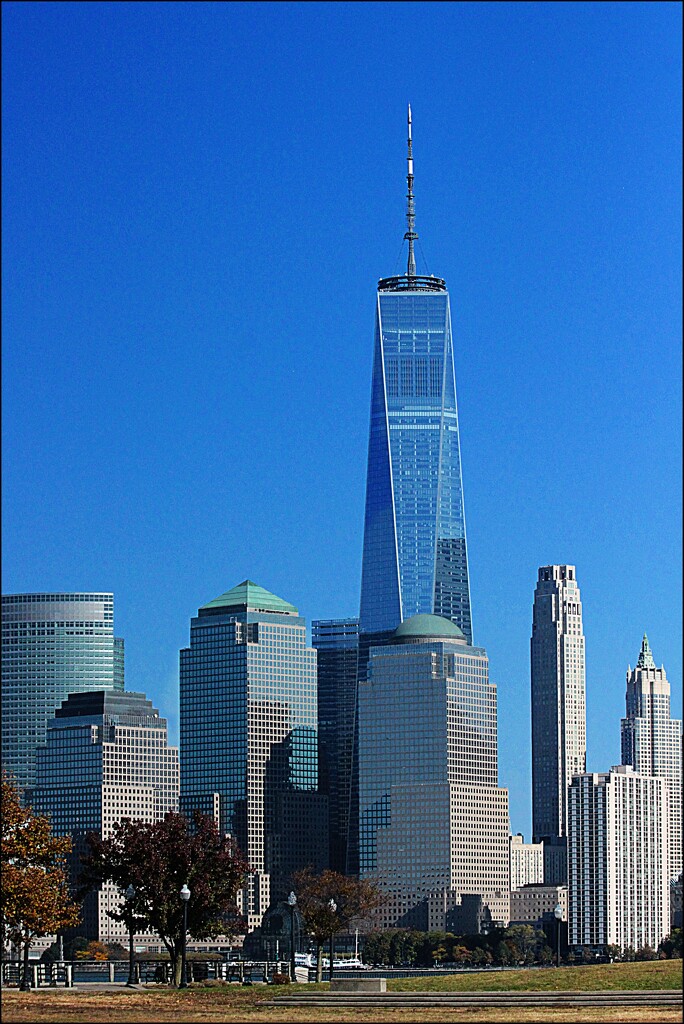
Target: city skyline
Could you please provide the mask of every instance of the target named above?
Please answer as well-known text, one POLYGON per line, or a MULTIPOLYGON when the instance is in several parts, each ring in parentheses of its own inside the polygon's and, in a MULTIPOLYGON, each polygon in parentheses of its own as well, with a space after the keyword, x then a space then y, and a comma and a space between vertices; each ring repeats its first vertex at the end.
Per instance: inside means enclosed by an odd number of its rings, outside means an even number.
POLYGON ((451 296, 473 619, 499 695, 500 779, 511 792, 511 828, 530 838, 529 672, 530 598, 538 565, 574 563, 581 581, 586 642, 588 771, 604 771, 619 762, 625 667, 644 631, 668 673, 675 708, 681 700, 681 418, 680 9, 675 5, 439 5, 369 5, 206 6, 7 4, 3 8, 4 86, 4 592, 114 592, 117 634, 127 641, 126 687, 149 694, 178 740, 178 649, 187 642, 187 621, 196 608, 247 576, 294 601, 307 621, 358 614, 374 291, 377 279, 402 264, 406 102, 411 100, 418 168, 419 269, 448 279, 451 296), (366 56, 398 54, 411 33, 413 62, 397 70, 366 56), (301 39, 301 19, 308 21, 316 46, 301 39))

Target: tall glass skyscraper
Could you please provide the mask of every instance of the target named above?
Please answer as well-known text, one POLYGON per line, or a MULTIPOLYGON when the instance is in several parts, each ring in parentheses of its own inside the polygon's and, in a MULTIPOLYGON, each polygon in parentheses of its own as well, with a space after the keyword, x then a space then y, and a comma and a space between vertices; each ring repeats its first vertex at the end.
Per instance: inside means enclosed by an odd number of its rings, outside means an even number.
POLYGON ((372 383, 360 614, 360 634, 391 633, 402 620, 419 613, 433 613, 451 620, 472 644, 472 629, 449 294, 443 279, 416 275, 415 250, 411 113, 409 107, 408 170, 408 266, 406 275, 381 279, 378 286, 372 383))
POLYGON ((2 765, 14 776, 21 790, 31 790, 35 782, 37 745, 45 743, 47 725, 61 704, 71 693, 107 689, 124 690, 124 648, 122 639, 114 637, 113 616, 113 595, 109 593, 39 593, 2 595, 2 765))
MULTIPOLYGON (((371 395, 359 628, 358 684, 366 680, 370 648, 390 642, 399 623, 417 614, 435 614, 449 620, 461 630, 469 646, 473 640, 449 293, 443 278, 417 275, 414 248, 416 242, 411 108, 408 112, 407 221, 408 262, 406 274, 381 279, 378 283, 371 395)), ((355 728, 346 870, 353 874, 359 870, 358 821, 358 729, 355 728)))

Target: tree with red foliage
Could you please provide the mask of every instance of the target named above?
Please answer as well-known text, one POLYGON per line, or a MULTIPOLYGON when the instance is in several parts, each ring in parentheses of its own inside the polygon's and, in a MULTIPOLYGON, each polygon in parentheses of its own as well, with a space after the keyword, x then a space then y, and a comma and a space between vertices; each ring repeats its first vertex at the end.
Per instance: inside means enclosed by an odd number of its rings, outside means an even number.
MULTIPOLYGON (((367 879, 357 879, 328 869, 317 875, 308 868, 295 873, 291 879, 297 899, 297 904, 314 939, 317 951, 317 981, 322 981, 322 951, 325 941, 334 939, 335 934, 348 928, 354 920, 361 922, 368 919, 377 909, 385 903, 387 898, 374 881, 367 879)), ((331 948, 331 972, 333 968, 333 949, 331 948)))
POLYGON ((221 835, 212 817, 196 813, 192 824, 182 815, 169 811, 162 820, 152 823, 124 819, 115 826, 111 838, 103 839, 96 833, 89 834, 88 843, 91 852, 84 860, 84 873, 81 880, 84 892, 108 880, 114 882, 123 893, 131 884, 136 892, 131 904, 122 899, 120 910, 108 912, 114 920, 127 921, 133 914, 143 927, 151 929, 159 935, 170 956, 173 985, 180 984, 181 958, 184 941, 182 887, 186 884, 192 893, 187 905, 188 932, 196 939, 201 940, 241 931, 244 927, 237 912, 235 898, 249 867, 231 838, 221 835))

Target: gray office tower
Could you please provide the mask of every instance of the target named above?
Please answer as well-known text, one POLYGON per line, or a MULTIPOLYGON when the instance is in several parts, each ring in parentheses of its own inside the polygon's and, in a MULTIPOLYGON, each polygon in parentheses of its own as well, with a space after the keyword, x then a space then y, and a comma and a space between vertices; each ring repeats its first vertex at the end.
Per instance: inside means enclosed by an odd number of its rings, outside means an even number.
MULTIPOLYGON (((88 832, 95 831, 105 838, 111 837, 115 825, 125 817, 150 823, 162 819, 167 812, 178 810, 179 775, 178 748, 168 746, 167 723, 143 693, 108 690, 71 694, 56 711, 46 730, 46 742, 37 749, 36 784, 32 802, 37 812, 49 815, 55 835, 70 835, 74 844, 68 865, 74 882, 81 871, 80 856, 87 851, 85 839, 88 832)), ((83 926, 77 931, 90 939, 125 942, 128 934, 124 923, 112 921, 106 911, 120 907, 122 895, 113 883, 107 883, 88 895, 83 906, 83 926)), ((150 937, 140 934, 137 941, 149 941, 150 937)))
POLYGON ((251 930, 259 925, 269 905, 288 896, 291 872, 310 866, 316 871, 327 867, 327 799, 318 793, 316 652, 306 645, 306 623, 294 606, 248 580, 201 607, 191 622, 189 647, 180 651, 180 807, 185 814, 196 809, 215 816, 221 831, 233 836, 252 869, 238 902, 251 930))
POLYGON ((381 926, 445 930, 471 900, 481 908, 475 914, 483 924, 508 925, 510 888, 508 792, 498 786, 496 687, 489 680, 486 650, 469 645, 461 629, 442 617, 420 614, 404 621, 395 631, 391 643, 371 648, 367 679, 359 684, 360 866, 362 876, 375 879, 387 894, 387 902, 379 912, 381 926))
POLYGON ((545 885, 567 884, 567 856, 568 788, 574 776, 586 772, 585 642, 582 627, 582 606, 574 565, 550 565, 540 567, 534 596, 531 652, 532 795, 533 842, 544 841, 550 852, 563 850, 563 857, 547 858, 545 849, 545 885))
POLYGON ((347 848, 350 823, 353 831, 357 829, 358 807, 351 807, 351 789, 358 651, 358 619, 347 618, 330 620, 313 620, 312 625, 312 645, 317 652, 318 697, 319 781, 319 791, 327 795, 329 803, 329 861, 331 869, 344 873, 347 869, 347 848))
POLYGON ((2 595, 2 765, 16 780, 26 799, 30 799, 35 780, 37 746, 45 742, 47 725, 60 705, 72 693, 105 689, 124 690, 124 640, 114 637, 113 616, 113 595, 109 593, 34 593, 2 595))

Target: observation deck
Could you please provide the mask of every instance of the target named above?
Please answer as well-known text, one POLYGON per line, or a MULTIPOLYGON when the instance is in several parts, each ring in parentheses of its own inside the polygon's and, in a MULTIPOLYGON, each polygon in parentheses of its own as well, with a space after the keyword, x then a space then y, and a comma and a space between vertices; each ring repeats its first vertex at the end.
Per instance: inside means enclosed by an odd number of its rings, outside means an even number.
POLYGON ((378 292, 385 292, 421 291, 432 292, 446 292, 446 285, 445 280, 434 276, 424 276, 403 274, 378 280, 378 292))

